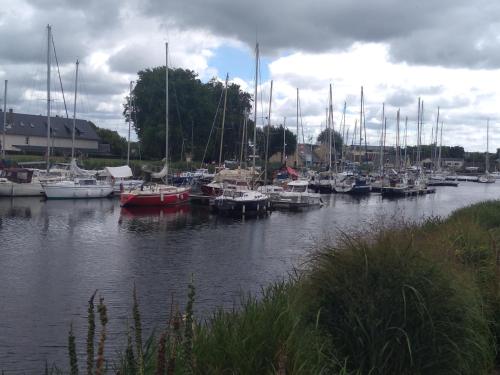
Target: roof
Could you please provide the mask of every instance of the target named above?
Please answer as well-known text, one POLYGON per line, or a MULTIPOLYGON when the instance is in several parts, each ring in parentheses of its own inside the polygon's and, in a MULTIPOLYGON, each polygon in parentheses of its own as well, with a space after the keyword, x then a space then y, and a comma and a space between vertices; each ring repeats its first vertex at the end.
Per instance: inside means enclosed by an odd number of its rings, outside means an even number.
MULTIPOLYGON (((47 137, 47 116, 7 112, 7 121, 6 134, 28 136, 47 137)), ((62 117, 56 116, 50 118, 51 136, 57 138, 72 138, 73 120, 62 117)), ((100 141, 99 137, 89 121, 80 119, 76 119, 75 139, 90 140, 100 141)), ((0 109, 0 119, 3 119, 3 111, 0 109)), ((0 134, 3 134, 3 126, 0 126, 0 134)))

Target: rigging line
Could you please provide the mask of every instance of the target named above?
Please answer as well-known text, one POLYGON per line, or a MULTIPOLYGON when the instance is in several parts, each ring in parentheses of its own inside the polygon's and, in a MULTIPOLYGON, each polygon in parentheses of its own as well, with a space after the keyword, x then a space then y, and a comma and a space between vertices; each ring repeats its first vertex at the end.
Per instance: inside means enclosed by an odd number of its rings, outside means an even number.
POLYGON ((54 54, 55 59, 56 63, 59 80, 64 105, 66 116, 66 118, 69 118, 66 103, 62 81, 59 66, 58 60, 56 52, 55 44, 53 36, 53 34, 51 34, 51 37, 54 54))
POLYGON ((206 154, 208 149, 208 145, 210 144, 210 141, 215 125, 219 111, 223 96, 224 92, 224 90, 222 90, 221 93, 216 111, 214 117, 212 125, 207 142, 204 152, 200 168, 202 168, 205 161, 206 154))

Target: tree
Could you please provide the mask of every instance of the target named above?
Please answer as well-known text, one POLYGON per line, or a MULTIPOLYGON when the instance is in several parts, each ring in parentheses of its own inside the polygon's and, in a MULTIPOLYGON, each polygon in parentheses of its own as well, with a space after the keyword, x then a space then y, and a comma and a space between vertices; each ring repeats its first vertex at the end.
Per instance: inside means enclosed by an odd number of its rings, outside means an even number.
MULTIPOLYGON (((224 89, 224 84, 214 78, 205 84, 201 82, 194 71, 182 69, 169 69, 169 158, 176 160, 183 158, 187 152, 191 153, 194 160, 201 160, 205 155, 205 161, 211 161, 218 160, 220 144, 223 103, 222 96, 224 89), (212 131, 212 124, 216 125, 212 131)), ((138 81, 132 93, 132 104, 131 113, 135 129, 141 144, 141 148, 145 157, 158 159, 164 158, 165 142, 165 66, 145 70, 138 72, 138 81)), ((251 107, 250 94, 241 91, 239 85, 231 84, 228 88, 224 133, 223 158, 239 158, 244 114, 249 112, 251 107)), ((128 119, 129 114, 128 97, 124 106, 124 116, 128 119)), ((251 121, 247 129, 253 129, 251 121)))
MULTIPOLYGON (((270 157, 278 152, 282 154, 283 153, 283 125, 280 124, 279 126, 271 126, 269 129, 269 145, 268 156, 270 157)), ((263 161, 265 158, 265 150, 267 130, 268 126, 267 125, 262 128, 258 128, 257 147, 258 145, 259 154, 263 161)), ((286 154, 290 155, 294 153, 296 148, 296 135, 289 130, 285 128, 285 134, 286 154)), ((283 161, 283 155, 281 155, 281 163, 285 162, 283 161)))
POLYGON ((119 135, 118 132, 108 129, 100 128, 93 124, 91 124, 97 134, 103 142, 110 145, 111 153, 114 156, 122 157, 126 156, 127 152, 127 140, 119 135))
MULTIPOLYGON (((333 132, 332 147, 332 151, 335 144, 336 153, 340 153, 343 145, 343 141, 342 137, 339 132, 335 131, 333 132)), ((328 144, 329 142, 330 129, 327 128, 321 132, 318 136, 317 141, 322 144, 328 144)))

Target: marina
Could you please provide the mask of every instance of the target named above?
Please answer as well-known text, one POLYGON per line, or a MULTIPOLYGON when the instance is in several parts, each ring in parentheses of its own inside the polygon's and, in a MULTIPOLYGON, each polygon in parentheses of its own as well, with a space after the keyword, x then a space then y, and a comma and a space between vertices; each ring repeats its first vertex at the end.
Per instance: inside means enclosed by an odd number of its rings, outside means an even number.
POLYGON ((478 201, 500 198, 500 184, 483 184, 464 182, 457 187, 438 187, 435 194, 397 199, 383 199, 381 195, 353 196, 342 194, 322 195, 323 207, 303 212, 274 211, 258 218, 235 218, 215 215, 207 206, 188 204, 165 207, 121 207, 117 198, 80 200, 45 200, 38 198, 0 198, 0 233, 3 243, 0 259, 3 271, 0 275, 0 301, 0 362, 7 371, 38 371, 48 361, 65 362, 68 325, 73 322, 79 346, 83 348, 86 326, 86 302, 96 288, 105 299, 111 319, 108 334, 110 353, 121 348, 131 303, 131 290, 135 281, 139 294, 145 332, 150 332, 158 323, 167 320, 171 295, 183 306, 186 300, 186 288, 190 275, 194 275, 198 298, 194 308, 198 318, 210 315, 219 306, 229 309, 238 304, 242 293, 260 293, 261 287, 284 278, 307 260, 308 250, 335 235, 336 230, 362 229, 376 224, 380 226, 403 220, 421 220, 428 217, 445 216, 455 209, 478 201))

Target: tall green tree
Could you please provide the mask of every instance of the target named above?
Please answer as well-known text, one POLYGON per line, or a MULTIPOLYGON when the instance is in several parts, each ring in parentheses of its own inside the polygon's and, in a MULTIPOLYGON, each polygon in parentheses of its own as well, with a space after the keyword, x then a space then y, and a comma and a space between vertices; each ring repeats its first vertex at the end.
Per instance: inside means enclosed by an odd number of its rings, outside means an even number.
MULTIPOLYGON (((339 132, 335 131, 333 132, 332 143, 332 150, 334 145, 336 150, 338 154, 340 154, 343 144, 343 139, 339 132)), ((317 137, 317 141, 322 144, 328 144, 329 141, 330 129, 327 128, 321 132, 317 137)))
MULTIPOLYGON (((214 78, 206 83, 201 82, 194 71, 183 69, 169 69, 169 159, 178 160, 185 157, 186 153, 191 153, 195 160, 201 160, 206 152, 205 162, 218 161, 222 119, 224 84, 214 78)), ((131 107, 129 111, 128 97, 124 106, 124 115, 126 119, 131 114, 135 129, 141 144, 143 156, 147 158, 163 158, 165 146, 165 66, 139 71, 136 85, 132 92, 131 107)), ((227 97, 227 104, 224 130, 223 159, 239 157, 244 114, 249 112, 251 107, 251 99, 249 94, 241 91, 239 85, 232 84, 228 86, 227 97)), ((253 124, 249 121, 248 129, 252 129, 253 124)))
POLYGON ((127 152, 127 140, 123 137, 120 136, 118 132, 109 129, 101 128, 97 127, 96 125, 92 124, 92 125, 98 136, 99 136, 103 143, 106 143, 110 145, 111 153, 113 156, 122 157, 126 156, 127 152))
MULTIPOLYGON (((268 154, 269 158, 274 154, 283 152, 283 133, 285 130, 286 155, 291 155, 295 152, 296 146, 296 135, 289 130, 282 127, 284 126, 280 124, 279 126, 271 126, 269 129, 269 149, 268 154)), ((266 138, 268 126, 267 125, 262 128, 258 128, 259 132, 257 142, 260 157, 265 161, 265 152, 266 138)), ((281 161, 283 164, 283 157, 281 161)))

